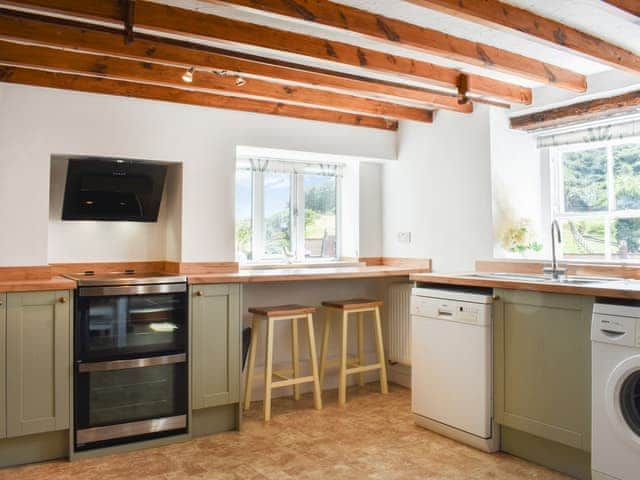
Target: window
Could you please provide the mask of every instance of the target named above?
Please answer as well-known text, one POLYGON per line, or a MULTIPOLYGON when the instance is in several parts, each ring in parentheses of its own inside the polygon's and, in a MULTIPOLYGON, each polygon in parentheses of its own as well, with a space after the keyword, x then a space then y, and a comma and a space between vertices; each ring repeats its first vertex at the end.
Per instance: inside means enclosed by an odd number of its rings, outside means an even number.
POLYGON ((563 240, 561 248, 565 258, 574 258, 612 260, 640 260, 640 138, 625 139, 552 148, 551 153, 554 177, 553 215, 561 221, 563 240))
POLYGON ((236 173, 236 245, 237 257, 240 262, 269 263, 316 261, 324 261, 339 258, 338 238, 339 230, 341 166, 336 164, 312 164, 274 160, 239 160, 236 173))

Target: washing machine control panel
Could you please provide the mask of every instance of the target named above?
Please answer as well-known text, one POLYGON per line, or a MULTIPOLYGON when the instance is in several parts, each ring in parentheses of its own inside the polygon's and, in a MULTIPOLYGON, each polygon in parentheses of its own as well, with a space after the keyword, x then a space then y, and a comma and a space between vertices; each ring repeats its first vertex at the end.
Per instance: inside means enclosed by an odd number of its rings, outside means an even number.
POLYGON ((631 317, 617 316, 598 313, 594 313, 593 317, 591 337, 593 341, 597 341, 605 343, 614 344, 631 347, 638 345, 640 341, 640 319, 631 317))

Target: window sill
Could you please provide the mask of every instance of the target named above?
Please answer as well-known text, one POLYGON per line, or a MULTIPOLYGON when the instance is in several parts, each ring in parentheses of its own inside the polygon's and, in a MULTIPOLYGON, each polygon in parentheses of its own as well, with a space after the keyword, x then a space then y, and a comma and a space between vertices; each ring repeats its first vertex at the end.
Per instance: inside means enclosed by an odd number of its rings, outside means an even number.
POLYGON ((302 269, 307 268, 324 268, 347 267, 351 267, 362 266, 362 263, 354 260, 332 260, 328 261, 320 261, 298 262, 286 263, 288 262, 268 263, 245 263, 240 265, 240 270, 258 270, 281 269, 285 268, 287 269, 298 268, 302 269))

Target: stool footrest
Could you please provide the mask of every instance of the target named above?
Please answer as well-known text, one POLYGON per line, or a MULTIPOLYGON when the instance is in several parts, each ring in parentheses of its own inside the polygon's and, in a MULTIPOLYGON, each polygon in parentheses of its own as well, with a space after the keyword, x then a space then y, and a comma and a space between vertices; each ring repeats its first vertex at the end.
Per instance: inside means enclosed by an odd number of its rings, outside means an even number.
POLYGON ((347 369, 346 372, 347 375, 366 372, 381 369, 382 367, 380 363, 376 363, 376 364, 365 365, 347 369))
MULTIPOLYGON (((357 357, 350 357, 348 358, 347 359, 347 365, 350 366, 357 366, 361 363, 357 357)), ((330 368, 339 367, 340 361, 336 359, 336 360, 327 361, 325 367, 326 368, 330 368)))
POLYGON ((271 384, 271 388, 277 388, 295 385, 303 383, 309 383, 314 381, 314 376, 306 376, 304 377, 295 378, 273 382, 271 384))
POLYGON ((287 380, 291 379, 291 376, 289 376, 293 374, 290 370, 288 374, 283 371, 273 371, 272 374, 275 377, 279 378, 283 380, 287 380))

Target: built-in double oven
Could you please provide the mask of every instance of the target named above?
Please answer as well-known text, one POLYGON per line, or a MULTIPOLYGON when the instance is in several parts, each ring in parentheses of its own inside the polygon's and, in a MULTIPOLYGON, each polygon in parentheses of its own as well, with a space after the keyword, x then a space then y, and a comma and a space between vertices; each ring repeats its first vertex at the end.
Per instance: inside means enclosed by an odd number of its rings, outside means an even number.
POLYGON ((78 281, 75 310, 75 337, 74 416, 75 450, 79 451, 187 432, 188 386, 187 286, 184 277, 125 274, 106 276, 81 275, 73 277, 78 281))

